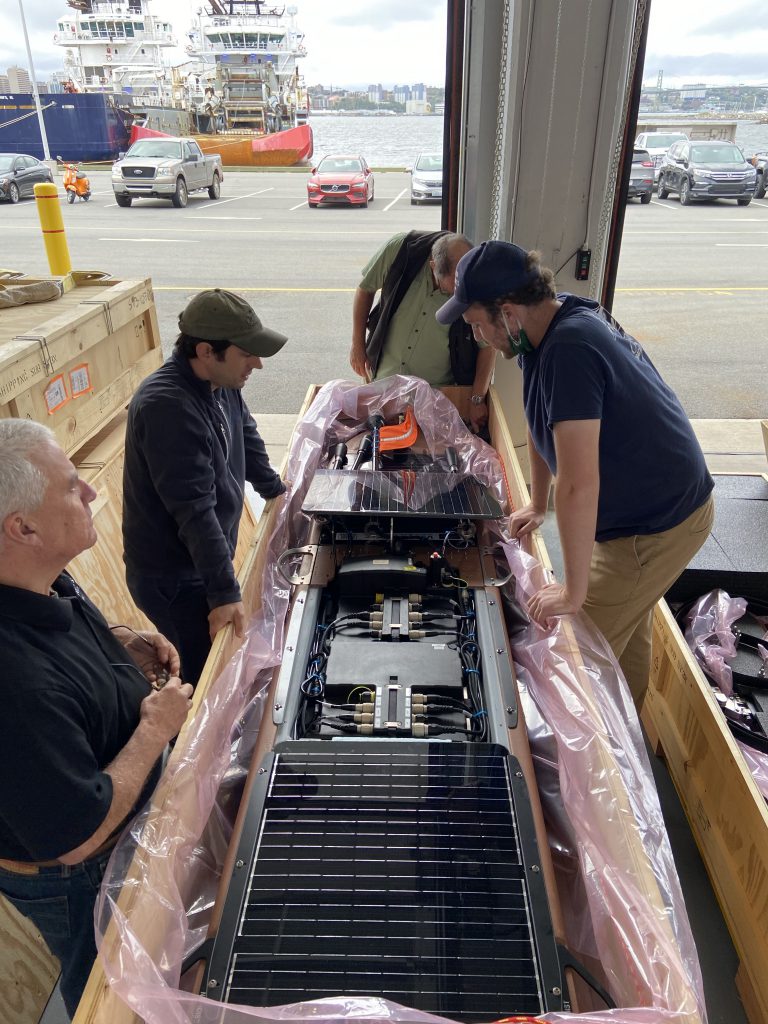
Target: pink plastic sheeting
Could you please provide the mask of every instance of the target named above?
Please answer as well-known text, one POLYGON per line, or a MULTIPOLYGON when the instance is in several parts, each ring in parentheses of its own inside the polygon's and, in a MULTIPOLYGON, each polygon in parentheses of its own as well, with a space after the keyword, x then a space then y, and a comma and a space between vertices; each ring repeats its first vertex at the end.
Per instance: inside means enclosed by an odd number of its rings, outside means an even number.
POLYGON ((704 595, 696 601, 686 616, 685 639, 705 672, 729 698, 733 692, 733 679, 731 667, 728 663, 736 655, 736 638, 731 628, 734 622, 743 616, 747 607, 747 601, 743 598, 731 598, 727 592, 718 589, 704 595))
MULTIPOLYGON (((242 1024, 255 1020, 341 1020, 437 1022, 444 1020, 377 998, 319 1000, 285 1007, 255 1008, 229 1006, 179 990, 181 960, 202 941, 218 881, 232 817, 216 798, 228 773, 238 774, 238 733, 253 740, 273 667, 279 662, 289 595, 274 566, 279 553, 306 541, 308 521, 299 509, 324 447, 351 434, 374 411, 390 419, 411 403, 431 455, 438 455, 448 443, 457 450, 460 464, 504 498, 503 472, 496 453, 468 431, 450 402, 419 380, 397 376, 364 387, 337 380, 324 386, 293 437, 286 475, 292 486, 279 512, 263 580, 263 605, 251 621, 244 645, 209 691, 196 716, 177 743, 156 797, 164 809, 145 812, 122 837, 108 866, 95 915, 98 948, 106 978, 115 991, 147 1024, 242 1024), (110 918, 117 931, 118 943, 104 943, 110 918), (125 876, 131 857, 142 867, 125 876)), ((575 932, 588 935, 602 961, 612 995, 625 1009, 580 1015, 584 1024, 690 1024, 706 1021, 699 965, 635 710, 614 660, 585 618, 568 619, 580 644, 583 669, 571 669, 572 638, 561 620, 550 633, 529 625, 524 642, 516 641, 515 658, 527 670, 529 692, 556 736, 560 788, 579 862, 586 904, 575 932)), ((545 581, 544 570, 513 541, 502 544, 523 600, 545 581)), ((554 1024, 566 1024, 573 1016, 554 1013, 544 1018, 554 1024)))
POLYGON ((737 739, 736 742, 742 754, 751 774, 764 798, 768 801, 768 755, 749 746, 743 743, 737 739))

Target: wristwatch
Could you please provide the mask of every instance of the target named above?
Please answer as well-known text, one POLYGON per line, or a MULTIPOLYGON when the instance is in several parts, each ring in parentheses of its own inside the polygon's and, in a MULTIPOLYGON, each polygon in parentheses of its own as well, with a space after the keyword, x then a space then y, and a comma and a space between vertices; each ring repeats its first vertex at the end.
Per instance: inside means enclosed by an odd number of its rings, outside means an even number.
POLYGON ((486 403, 486 395, 481 395, 473 394, 470 399, 471 404, 477 406, 482 405, 486 403))

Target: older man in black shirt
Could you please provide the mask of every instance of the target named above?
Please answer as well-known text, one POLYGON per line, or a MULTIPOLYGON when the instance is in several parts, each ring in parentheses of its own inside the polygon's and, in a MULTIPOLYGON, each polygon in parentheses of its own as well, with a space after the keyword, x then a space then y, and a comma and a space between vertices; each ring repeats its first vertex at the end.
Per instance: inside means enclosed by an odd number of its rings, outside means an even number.
POLYGON ((0 642, 4 658, 0 681, 0 892, 37 926, 62 965, 61 992, 69 1014, 74 1013, 95 957, 93 911, 98 888, 111 850, 124 823, 137 811, 158 781, 163 750, 180 729, 190 708, 191 686, 180 683, 178 654, 165 638, 155 633, 136 633, 126 627, 112 628, 64 569, 70 560, 97 541, 90 510, 96 492, 83 481, 47 427, 28 420, 0 419, 0 642), (160 689, 157 682, 161 669, 171 677, 160 689))

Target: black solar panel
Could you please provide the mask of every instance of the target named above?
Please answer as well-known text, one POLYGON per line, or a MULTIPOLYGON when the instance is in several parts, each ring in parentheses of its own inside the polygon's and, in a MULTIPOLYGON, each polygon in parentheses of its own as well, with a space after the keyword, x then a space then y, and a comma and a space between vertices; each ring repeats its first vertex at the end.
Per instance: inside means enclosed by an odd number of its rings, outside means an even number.
POLYGON ((489 490, 472 477, 461 477, 456 473, 407 469, 389 471, 320 469, 316 472, 302 506, 303 511, 312 514, 370 514, 422 516, 441 518, 491 519, 502 516, 502 510, 497 500, 489 490))
POLYGON ((298 743, 277 756, 255 840, 255 854, 232 921, 234 934, 227 939, 222 922, 209 972, 227 1003, 274 1005, 329 996, 383 996, 412 1007, 469 1022, 488 1020, 515 1013, 535 1014, 564 1005, 550 994, 560 992, 551 932, 546 938, 548 966, 542 973, 533 920, 542 913, 531 906, 530 885, 510 787, 509 758, 501 748, 482 744, 389 744, 386 749, 342 741, 317 750, 317 744, 298 743))

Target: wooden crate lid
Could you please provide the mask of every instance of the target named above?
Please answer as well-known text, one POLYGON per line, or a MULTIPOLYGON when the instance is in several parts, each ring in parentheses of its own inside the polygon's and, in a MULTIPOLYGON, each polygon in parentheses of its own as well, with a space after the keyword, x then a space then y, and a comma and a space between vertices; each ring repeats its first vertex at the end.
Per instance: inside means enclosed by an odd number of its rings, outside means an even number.
MULTIPOLYGON (((54 301, 37 305, 26 305, 0 311, 0 402, 7 403, 27 390, 35 381, 47 379, 73 358, 83 355, 93 346, 154 307, 154 299, 150 279, 119 282, 86 282, 76 286, 54 301)), ((151 335, 152 348, 159 345, 159 339, 151 335)))

